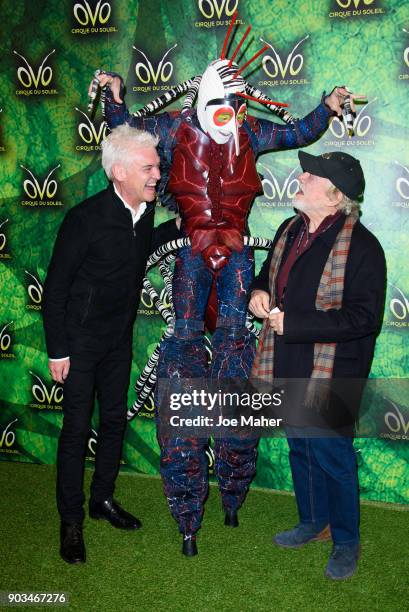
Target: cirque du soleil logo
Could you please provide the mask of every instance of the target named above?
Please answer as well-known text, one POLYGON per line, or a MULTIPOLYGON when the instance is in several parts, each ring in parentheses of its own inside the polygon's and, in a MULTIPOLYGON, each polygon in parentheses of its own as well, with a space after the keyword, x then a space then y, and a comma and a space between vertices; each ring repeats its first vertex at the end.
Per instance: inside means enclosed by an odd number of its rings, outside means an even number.
POLYGON ((102 0, 98 0, 93 8, 88 0, 80 0, 73 5, 73 14, 78 25, 70 30, 72 34, 86 35, 91 34, 112 33, 117 32, 117 28, 108 23, 112 14, 112 2, 102 0))
POLYGON ((61 206, 62 202, 55 199, 58 188, 58 184, 56 178, 52 176, 56 170, 60 168, 60 164, 57 165, 50 170, 44 180, 41 180, 35 176, 33 172, 22 164, 19 166, 28 174, 29 178, 25 178, 23 182, 23 188, 25 195, 28 199, 22 200, 20 205, 27 206, 61 206))
POLYGON ((174 68, 172 62, 167 59, 167 56, 177 47, 177 43, 167 50, 158 62, 151 61, 148 57, 145 52, 133 45, 133 49, 139 53, 143 59, 139 60, 135 65, 135 73, 138 80, 143 86, 134 86, 132 91, 156 91, 169 89, 171 86, 164 86, 170 79, 173 73, 174 68))
POLYGON ((388 327, 401 328, 405 328, 409 327, 409 301, 403 290, 393 283, 389 282, 388 284, 390 288, 389 311, 389 317, 385 317, 384 325, 388 327))
POLYGON ((57 383, 55 383, 50 387, 46 384, 40 376, 31 371, 30 372, 34 380, 34 381, 31 387, 32 396, 37 403, 30 405, 31 407, 53 409, 61 409, 61 405, 63 400, 63 387, 57 383))
POLYGON ((30 96, 28 95, 55 95, 59 92, 50 86, 53 78, 53 69, 46 61, 55 53, 55 49, 54 49, 44 57, 38 68, 34 68, 33 66, 26 57, 14 50, 13 53, 21 59, 23 65, 22 65, 17 68, 17 77, 19 84, 25 89, 17 89, 15 93, 18 95, 30 96))
POLYGON ((0 436, 0 447, 1 451, 7 450, 12 448, 16 441, 16 435, 14 431, 13 432, 14 424, 19 420, 16 418, 9 422, 6 426, 2 428, 3 430, 0 436))
POLYGON ((215 19, 220 20, 223 16, 228 18, 232 17, 238 8, 239 0, 198 0, 198 4, 199 10, 202 16, 207 19, 215 19))
POLYGON ((409 209, 409 167, 395 160, 394 163, 394 168, 398 168, 398 175, 395 181, 395 194, 399 197, 392 202, 392 206, 400 208, 409 209))
POLYGON ((0 324, 0 357, 3 359, 14 359, 15 356, 11 349, 12 341, 11 329, 14 322, 12 321, 5 324, 0 324))
MULTIPOLYGON (((398 76, 399 80, 408 80, 409 78, 409 74, 408 70, 409 66, 409 46, 406 46, 403 51, 402 57, 403 61, 403 66, 404 72, 403 72, 398 76)), ((405 34, 409 34, 409 30, 402 28, 402 30, 405 34)))
POLYGON ((409 419, 402 411, 403 407, 398 405, 390 399, 386 399, 387 403, 391 408, 384 416, 384 421, 390 433, 380 436, 384 438, 388 438, 405 440, 409 439, 409 419))
POLYGON ((264 176, 262 180, 263 191, 265 200, 258 201, 258 206, 285 207, 292 207, 292 201, 299 188, 299 182, 296 176, 296 173, 299 169, 298 165, 294 168, 286 175, 284 179, 279 179, 268 167, 261 163, 259 165, 263 168, 264 176))
POLYGON ((301 74, 304 64, 304 57, 299 48, 309 37, 307 34, 305 37, 298 41, 287 55, 280 54, 272 44, 261 38, 260 40, 267 45, 271 49, 271 53, 264 55, 262 62, 262 67, 269 80, 260 81, 259 85, 269 86, 286 85, 296 85, 305 84, 308 82, 305 78, 301 78, 301 74))
POLYGON ((8 251, 7 245, 8 246, 6 231, 6 225, 8 224, 9 220, 8 218, 2 221, 0 219, 0 259, 11 259, 11 255, 8 251))
POLYGON ((330 11, 329 16, 331 18, 339 18, 343 19, 353 17, 367 17, 385 14, 385 10, 381 7, 382 1, 380 0, 333 0, 332 6, 333 10, 330 11))
POLYGON ((352 127, 354 136, 349 137, 347 128, 344 121, 336 117, 332 118, 327 135, 330 138, 325 140, 324 144, 331 147, 336 146, 370 146, 375 144, 372 135, 374 122, 373 117, 373 107, 368 108, 378 100, 375 98, 361 107, 359 111, 354 118, 352 127), (332 141, 330 137, 337 139, 332 141))
POLYGON ((38 277, 25 269, 25 273, 27 274, 27 292, 30 302, 26 306, 27 309, 32 310, 41 310, 43 293, 43 286, 38 277))
POLYGON ((92 121, 88 115, 79 108, 75 107, 75 110, 81 115, 81 119, 77 126, 77 130, 80 144, 76 146, 76 151, 96 151, 100 150, 102 141, 106 136, 109 128, 104 120, 99 123, 92 121))

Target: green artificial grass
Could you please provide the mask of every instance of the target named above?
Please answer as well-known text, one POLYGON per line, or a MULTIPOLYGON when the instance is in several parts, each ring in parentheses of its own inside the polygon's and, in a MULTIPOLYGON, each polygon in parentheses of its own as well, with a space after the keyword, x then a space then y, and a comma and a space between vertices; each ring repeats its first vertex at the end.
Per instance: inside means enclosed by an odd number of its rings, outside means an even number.
MULTIPOLYGON (((54 493, 55 467, 2 462, 0 466, 1 542, 1 559, 0 590, 53 592, 66 591, 71 601, 64 609, 81 611, 190 612, 251 612, 255 611, 298 612, 374 612, 397 612, 407 606, 408 548, 408 515, 404 508, 363 505, 362 510, 362 556, 357 574, 346 582, 333 582, 324 577, 324 570, 331 547, 330 543, 315 543, 297 550, 283 550, 273 545, 271 539, 274 533, 294 525, 297 520, 294 497, 253 488, 240 512, 240 527, 235 529, 224 527, 218 492, 212 485, 206 507, 203 525, 198 537, 199 556, 185 559, 180 553, 181 541, 175 524, 169 513, 159 478, 129 474, 120 474, 117 484, 116 498, 143 521, 143 530, 135 532, 123 532, 112 527, 106 522, 86 519, 84 529, 87 552, 86 565, 69 566, 59 558, 59 519, 55 508, 54 493)), ((91 472, 86 470, 85 483, 88 491, 91 472)))

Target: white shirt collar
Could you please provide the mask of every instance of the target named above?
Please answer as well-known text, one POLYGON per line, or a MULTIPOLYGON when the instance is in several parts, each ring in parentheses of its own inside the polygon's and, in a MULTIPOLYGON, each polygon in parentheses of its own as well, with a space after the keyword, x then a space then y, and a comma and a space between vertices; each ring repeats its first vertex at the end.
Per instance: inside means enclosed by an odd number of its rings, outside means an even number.
POLYGON ((147 206, 146 202, 142 202, 136 212, 123 198, 118 191, 114 183, 113 184, 114 191, 119 198, 123 203, 125 207, 126 208, 131 212, 133 225, 139 221, 139 220, 145 211, 147 207, 147 206))

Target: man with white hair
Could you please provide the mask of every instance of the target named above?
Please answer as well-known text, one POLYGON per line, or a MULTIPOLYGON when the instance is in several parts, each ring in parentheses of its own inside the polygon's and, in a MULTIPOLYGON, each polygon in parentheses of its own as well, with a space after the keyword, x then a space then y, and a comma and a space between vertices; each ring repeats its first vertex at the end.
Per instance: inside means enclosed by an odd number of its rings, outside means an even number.
POLYGON ((364 176, 359 160, 341 151, 316 156, 300 151, 299 157, 303 172, 299 175, 300 188, 293 200, 298 215, 284 221, 277 231, 270 253, 253 284, 249 309, 264 322, 252 373, 253 379, 273 384, 274 380, 291 380, 288 391, 302 390, 286 408, 287 424, 298 426, 287 431, 292 475, 300 522, 295 528, 275 534, 274 543, 283 548, 298 548, 314 541, 328 539, 330 530, 333 542, 333 549, 325 572, 327 577, 336 580, 347 579, 355 573, 359 554, 359 490, 356 458, 353 445, 353 431, 364 380, 368 377, 377 337, 381 325, 386 285, 386 269, 383 249, 376 238, 359 220, 359 202, 364 190, 364 176))
POLYGON ((115 480, 118 472, 126 420, 127 401, 132 351, 132 329, 137 310, 147 258, 151 250, 164 242, 179 237, 174 219, 153 230, 156 186, 160 178, 159 157, 156 150, 157 138, 146 132, 123 125, 112 131, 102 144, 102 164, 111 185, 73 208, 65 216, 57 237, 45 284, 43 313, 50 372, 54 380, 64 385, 64 419, 58 447, 57 464, 57 505, 61 518, 61 556, 68 564, 85 562, 85 549, 82 533, 84 495, 83 490, 84 459, 90 427, 95 389, 100 407, 97 451, 88 512, 92 518, 108 520, 115 528, 136 529, 141 527, 140 521, 124 510, 113 498, 115 480))

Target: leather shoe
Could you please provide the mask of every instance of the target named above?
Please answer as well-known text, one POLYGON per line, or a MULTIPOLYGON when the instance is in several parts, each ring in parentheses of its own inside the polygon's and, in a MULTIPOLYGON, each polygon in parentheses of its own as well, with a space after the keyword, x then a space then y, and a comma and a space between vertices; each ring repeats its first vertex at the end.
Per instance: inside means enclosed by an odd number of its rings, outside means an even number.
POLYGON ((66 563, 73 564, 84 563, 86 559, 86 554, 82 531, 82 525, 79 523, 66 523, 62 521, 60 529, 60 556, 66 563))
POLYGON ((124 510, 119 504, 112 499, 108 499, 101 502, 94 502, 90 501, 89 506, 89 516, 94 519, 104 519, 110 522, 112 526, 120 529, 131 530, 139 529, 143 526, 140 521, 132 515, 124 510))
POLYGON ((227 526, 234 527, 234 528, 239 526, 237 511, 233 509, 226 510, 224 524, 227 526))
POLYGON ((183 539, 182 552, 183 555, 190 557, 194 556, 198 554, 198 551, 196 541, 196 536, 194 535, 185 535, 183 539))

